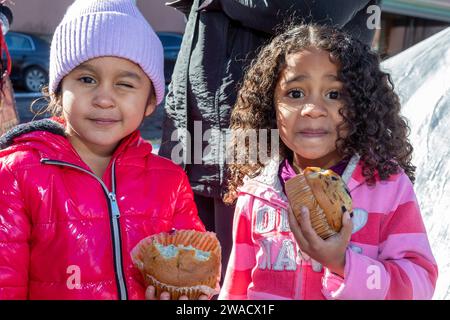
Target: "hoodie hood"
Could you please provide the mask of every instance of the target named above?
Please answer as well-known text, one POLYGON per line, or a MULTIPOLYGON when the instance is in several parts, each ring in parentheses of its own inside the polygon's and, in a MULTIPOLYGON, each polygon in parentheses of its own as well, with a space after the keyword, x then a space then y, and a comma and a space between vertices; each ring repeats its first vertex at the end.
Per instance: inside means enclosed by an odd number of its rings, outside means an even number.
MULTIPOLYGON (((266 201, 276 204, 281 207, 287 208, 288 204, 287 196, 284 193, 282 185, 278 175, 279 167, 281 163, 284 159, 274 155, 269 161, 261 170, 261 171, 255 178, 245 177, 244 180, 244 184, 239 188, 239 192, 246 193, 265 200, 266 201)), ((362 174, 362 164, 360 161, 360 155, 355 154, 350 160, 342 176, 343 179, 350 191, 352 191, 365 182, 365 180, 362 174)))
POLYGON ((48 132, 65 137, 64 126, 57 122, 53 120, 49 119, 43 119, 45 120, 33 121, 28 123, 20 124, 16 126, 12 129, 5 133, 0 139, 0 151, 7 148, 14 144, 15 139, 22 136, 35 131, 41 131, 48 132))

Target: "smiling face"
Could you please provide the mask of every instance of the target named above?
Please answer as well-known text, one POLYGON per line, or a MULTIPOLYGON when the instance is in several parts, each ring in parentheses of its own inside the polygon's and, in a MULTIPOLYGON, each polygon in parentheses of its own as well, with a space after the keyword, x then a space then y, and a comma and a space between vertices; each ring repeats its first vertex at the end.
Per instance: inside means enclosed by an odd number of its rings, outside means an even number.
MULTIPOLYGON (((294 163, 303 168, 307 166, 315 166, 327 168, 339 162, 340 158, 336 149, 336 141, 338 137, 337 127, 343 120, 339 112, 343 105, 341 98, 341 93, 343 85, 338 79, 338 66, 330 60, 329 52, 314 48, 308 48, 298 52, 287 55, 285 67, 280 73, 275 89, 274 100, 280 137, 286 146, 294 152, 294 163)), ((345 132, 340 132, 341 137, 345 136, 345 132)))
POLYGON ((61 84, 63 115, 67 123, 67 134, 72 144, 79 153, 86 150, 103 155, 111 155, 120 141, 139 127, 145 117, 152 113, 156 105, 155 97, 150 80, 141 68, 136 64, 126 59, 114 57, 100 57, 86 61, 71 71, 63 80, 61 84))

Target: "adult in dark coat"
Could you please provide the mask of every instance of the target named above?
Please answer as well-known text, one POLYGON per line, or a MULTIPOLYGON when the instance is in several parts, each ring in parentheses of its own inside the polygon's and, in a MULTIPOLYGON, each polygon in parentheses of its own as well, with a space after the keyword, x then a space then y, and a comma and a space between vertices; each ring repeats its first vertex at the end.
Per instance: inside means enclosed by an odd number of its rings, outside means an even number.
POLYGON ((226 163, 222 160, 225 146, 221 132, 229 127, 230 112, 235 102, 240 82, 243 78, 244 70, 255 56, 258 48, 269 40, 275 34, 275 28, 288 18, 292 17, 310 22, 331 24, 342 28, 368 44, 371 43, 375 30, 368 27, 367 21, 374 14, 369 6, 378 4, 379 0, 296 0, 179 0, 168 4, 185 13, 188 18, 183 40, 166 99, 162 141, 159 154, 175 161, 184 167, 189 177, 194 193, 200 216, 207 229, 216 232, 223 248, 223 268, 226 267, 231 246, 232 221, 234 208, 223 204, 222 197, 226 189, 226 163))

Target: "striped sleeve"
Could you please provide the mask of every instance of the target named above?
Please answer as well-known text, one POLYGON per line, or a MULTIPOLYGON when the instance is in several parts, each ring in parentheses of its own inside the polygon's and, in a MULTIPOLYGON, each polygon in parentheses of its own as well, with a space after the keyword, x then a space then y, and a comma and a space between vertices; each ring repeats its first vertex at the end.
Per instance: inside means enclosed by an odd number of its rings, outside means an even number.
POLYGON ((255 246, 252 241, 251 236, 251 208, 252 196, 245 194, 241 194, 238 199, 235 210, 233 226, 233 245, 225 275, 224 282, 219 297, 220 300, 228 300, 247 299, 247 290, 251 282, 251 274, 252 270, 256 264, 255 250, 255 246))
POLYGON ((346 258, 345 275, 343 279, 326 271, 323 282, 323 294, 330 299, 427 299, 432 299, 438 275, 437 265, 432 253, 427 236, 426 231, 412 185, 407 176, 402 174, 397 182, 398 200, 392 211, 386 213, 380 227, 379 252, 378 259, 374 259, 347 249, 346 258))

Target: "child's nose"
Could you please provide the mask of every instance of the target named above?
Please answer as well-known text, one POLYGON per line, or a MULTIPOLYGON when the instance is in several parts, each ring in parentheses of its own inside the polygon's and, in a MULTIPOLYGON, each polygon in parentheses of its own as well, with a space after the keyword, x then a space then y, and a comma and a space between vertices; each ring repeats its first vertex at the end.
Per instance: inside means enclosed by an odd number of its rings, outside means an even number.
POLYGON ((310 102, 305 104, 304 104, 301 110, 301 115, 305 117, 311 117, 315 118, 327 115, 327 111, 325 107, 319 102, 310 102))
POLYGON ((112 91, 108 88, 104 87, 98 87, 94 97, 94 106, 102 108, 109 108, 114 107, 115 103, 114 104, 114 99, 112 91))

